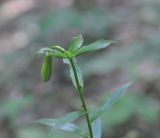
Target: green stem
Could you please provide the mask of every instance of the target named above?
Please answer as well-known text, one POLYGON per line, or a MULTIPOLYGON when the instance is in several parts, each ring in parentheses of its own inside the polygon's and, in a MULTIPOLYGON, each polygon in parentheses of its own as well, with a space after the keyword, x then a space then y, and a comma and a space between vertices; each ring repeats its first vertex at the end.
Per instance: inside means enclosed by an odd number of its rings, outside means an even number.
POLYGON ((83 108, 86 113, 85 115, 87 123, 90 136, 90 138, 93 138, 93 134, 91 125, 89 116, 87 107, 83 96, 83 89, 80 85, 80 84, 77 73, 76 68, 74 64, 72 57, 70 60, 69 58, 70 64, 71 62, 71 67, 72 67, 75 79, 77 87, 77 91, 79 95, 82 105, 83 108))

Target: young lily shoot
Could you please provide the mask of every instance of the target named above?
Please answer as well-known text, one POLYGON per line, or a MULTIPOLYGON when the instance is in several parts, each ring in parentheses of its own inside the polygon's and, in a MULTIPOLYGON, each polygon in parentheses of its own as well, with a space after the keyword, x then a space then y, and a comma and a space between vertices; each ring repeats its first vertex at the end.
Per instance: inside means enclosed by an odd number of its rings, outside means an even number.
POLYGON ((89 109, 84 98, 84 88, 83 77, 77 61, 76 57, 87 53, 106 48, 116 42, 115 41, 109 40, 99 40, 88 45, 83 46, 83 39, 82 35, 78 35, 77 37, 73 37, 71 41, 70 42, 68 50, 66 50, 62 47, 57 45, 54 45, 49 47, 45 47, 39 50, 38 54, 42 55, 43 57, 43 61, 41 69, 41 76, 42 80, 46 82, 50 80, 53 72, 53 58, 57 58, 62 59, 64 63, 68 65, 70 69, 70 75, 71 79, 76 91, 76 93, 80 100, 81 104, 79 107, 79 110, 71 112, 64 116, 60 118, 46 119, 42 119, 35 121, 37 122, 48 126, 52 128, 52 129, 56 129, 76 135, 78 135, 84 138, 101 138, 102 134, 101 129, 101 115, 109 109, 125 92, 131 84, 132 83, 128 83, 117 89, 98 109, 92 110, 89 109), (81 127, 75 124, 74 125, 74 121, 83 116, 85 118, 86 122, 87 130, 82 129, 81 127))

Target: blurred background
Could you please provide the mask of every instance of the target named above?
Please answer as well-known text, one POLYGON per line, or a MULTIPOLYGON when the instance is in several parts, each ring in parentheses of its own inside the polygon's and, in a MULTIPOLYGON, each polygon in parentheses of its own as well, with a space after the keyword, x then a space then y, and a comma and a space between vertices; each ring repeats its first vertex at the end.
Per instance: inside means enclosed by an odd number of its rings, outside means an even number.
POLYGON ((132 81, 134 82, 125 95, 106 113, 102 117, 103 121, 103 138, 160 138, 160 57, 160 0, 1 0, 0 3, 0 138, 74 138, 78 136, 71 135, 57 131, 54 133, 50 133, 50 129, 44 126, 37 124, 33 124, 32 121, 42 118, 58 118, 69 112, 77 109, 80 103, 68 75, 68 70, 61 60, 54 59, 54 74, 51 80, 47 83, 42 82, 40 76, 40 69, 42 61, 41 57, 35 58, 34 56, 40 48, 57 44, 67 48, 70 40, 75 35, 82 34, 84 38, 84 44, 88 44, 102 38, 107 39, 118 40, 117 43, 106 49, 98 52, 85 55, 78 58, 79 65, 83 72, 85 83, 85 97, 89 106, 100 106, 113 91, 124 83, 132 81))

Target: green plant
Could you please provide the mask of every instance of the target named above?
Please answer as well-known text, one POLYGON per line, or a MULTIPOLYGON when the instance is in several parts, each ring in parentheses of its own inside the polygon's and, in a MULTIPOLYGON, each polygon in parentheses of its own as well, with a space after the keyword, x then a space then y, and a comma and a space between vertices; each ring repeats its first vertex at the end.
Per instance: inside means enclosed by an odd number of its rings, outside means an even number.
POLYGON ((55 45, 48 48, 47 47, 43 48, 39 51, 39 54, 43 54, 44 56, 44 60, 42 66, 41 73, 42 79, 47 82, 50 78, 52 74, 52 58, 58 58, 63 59, 63 62, 69 65, 70 69, 70 75, 73 83, 76 89, 77 95, 78 95, 82 105, 80 110, 72 112, 59 119, 43 119, 36 121, 36 122, 47 125, 54 128, 58 129, 75 134, 76 134, 85 138, 101 138, 101 123, 100 116, 111 107, 114 102, 125 92, 131 83, 128 83, 124 85, 113 93, 110 98, 106 100, 106 101, 102 106, 95 110, 89 110, 84 99, 84 91, 83 80, 80 68, 78 66, 77 62, 76 57, 82 54, 105 48, 115 42, 111 40, 105 41, 107 40, 99 40, 93 43, 86 46, 82 46, 83 40, 82 35, 77 36, 73 38, 70 43, 68 51, 59 46, 55 45), (80 117, 85 115, 86 122, 88 127, 88 131, 87 132, 83 130, 78 126, 72 123, 74 121, 80 117))

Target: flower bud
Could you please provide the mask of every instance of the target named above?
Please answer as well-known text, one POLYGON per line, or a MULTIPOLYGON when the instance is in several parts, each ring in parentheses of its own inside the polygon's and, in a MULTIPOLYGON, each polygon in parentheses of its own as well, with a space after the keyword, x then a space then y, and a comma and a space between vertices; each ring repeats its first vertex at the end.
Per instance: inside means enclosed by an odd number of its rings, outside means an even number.
POLYGON ((44 58, 44 60, 42 64, 41 72, 41 76, 42 80, 46 82, 46 81, 50 80, 52 73, 52 56, 51 56, 47 54, 46 54, 44 58))

